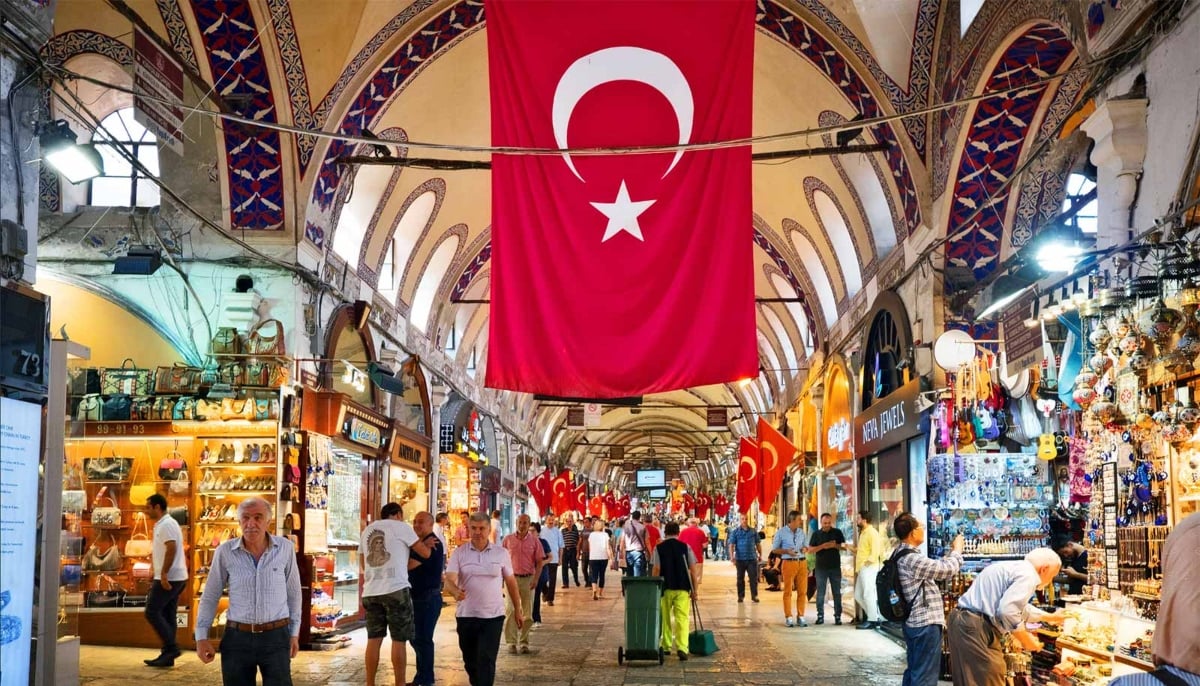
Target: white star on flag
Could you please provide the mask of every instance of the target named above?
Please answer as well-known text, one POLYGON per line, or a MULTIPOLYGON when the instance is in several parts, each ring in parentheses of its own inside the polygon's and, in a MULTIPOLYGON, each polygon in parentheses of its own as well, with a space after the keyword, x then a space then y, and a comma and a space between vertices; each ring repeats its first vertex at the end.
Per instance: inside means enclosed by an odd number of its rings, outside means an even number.
POLYGON ((655 200, 631 202, 624 179, 622 181, 617 196, 613 203, 601 203, 591 202, 590 204, 609 219, 602 242, 605 242, 619 233, 624 231, 641 241, 644 240, 637 217, 654 204, 655 200))

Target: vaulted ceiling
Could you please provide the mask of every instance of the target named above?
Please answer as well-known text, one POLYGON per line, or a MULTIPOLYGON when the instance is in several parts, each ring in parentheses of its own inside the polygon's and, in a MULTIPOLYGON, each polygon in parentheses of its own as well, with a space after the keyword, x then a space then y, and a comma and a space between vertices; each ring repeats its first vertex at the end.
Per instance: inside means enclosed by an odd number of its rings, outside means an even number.
MULTIPOLYGON (((521 407, 529 442, 601 477, 607 476, 606 448, 619 444, 634 459, 654 444, 656 458, 679 469, 705 448, 716 465, 733 436, 728 432, 706 432, 703 405, 729 405, 744 434, 760 414, 774 423, 802 389, 808 360, 840 318, 878 292, 877 275, 904 263, 904 242, 930 220, 937 189, 953 181, 963 113, 899 118, 867 128, 857 143, 887 143, 884 151, 756 162, 753 173, 756 296, 758 333, 762 374, 755 380, 649 396, 644 411, 608 407, 600 430, 566 431, 565 408, 501 394, 501 404, 521 407)), ((128 4, 239 112, 251 119, 352 136, 377 135, 401 155, 480 160, 477 154, 408 149, 411 140, 483 147, 489 144, 487 33, 483 4, 474 0, 338 0, 132 0, 128 4)), ((486 359, 490 258, 490 179, 487 170, 435 171, 414 168, 338 165, 337 157, 369 151, 363 144, 226 124, 216 134, 226 224, 250 237, 292 233, 331 264, 345 264, 361 281, 363 293, 385 300, 481 381, 486 359)), ((918 110, 939 95, 962 96, 978 88, 980 58, 940 54, 959 41, 959 23, 939 0, 759 0, 755 54, 754 135, 834 126, 856 117, 884 117, 918 110), (952 77, 933 84, 938 60, 952 77)), ((128 61, 129 21, 100 3, 59 0, 54 41, 44 52, 65 59, 84 52, 128 61)), ((754 147, 756 153, 834 145, 834 136, 812 134, 754 147)), ((974 49, 986 55, 1009 44, 1014 27, 977 32, 974 49)), ((1062 32, 1048 25, 1036 40, 1066 42, 1054 48, 1056 71, 1072 51, 1062 32)), ((1023 2, 1017 17, 1046 11, 1044 3, 1023 2)), ((985 11, 988 24, 1004 24, 1003 11, 985 11)), ((720 473, 707 465, 695 471, 705 481, 720 473)), ((1033 127, 1033 117, 1011 134, 1020 139, 1033 127)), ((1040 89, 1029 105, 1036 111, 1045 105, 1040 89)))

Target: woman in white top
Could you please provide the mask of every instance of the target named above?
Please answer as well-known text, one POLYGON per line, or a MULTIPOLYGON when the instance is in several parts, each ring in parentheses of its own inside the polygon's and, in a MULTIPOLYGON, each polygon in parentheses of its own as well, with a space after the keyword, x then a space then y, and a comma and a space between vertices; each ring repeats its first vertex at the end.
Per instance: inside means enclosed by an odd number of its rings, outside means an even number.
POLYGON ((603 598, 602 594, 605 583, 605 574, 610 556, 610 536, 605 532, 603 521, 597 517, 593 523, 593 530, 588 536, 588 551, 590 578, 592 583, 593 599, 603 598))

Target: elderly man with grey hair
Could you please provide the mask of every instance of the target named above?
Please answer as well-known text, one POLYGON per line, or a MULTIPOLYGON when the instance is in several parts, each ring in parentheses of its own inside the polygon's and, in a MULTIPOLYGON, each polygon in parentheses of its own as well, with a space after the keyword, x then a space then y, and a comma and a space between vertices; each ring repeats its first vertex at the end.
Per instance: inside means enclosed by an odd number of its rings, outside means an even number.
POLYGON ((1040 650, 1042 645, 1026 627, 1027 620, 1061 624, 1065 615, 1045 613, 1029 603, 1036 591, 1049 585, 1061 569, 1061 558, 1051 548, 1038 548, 1027 554, 1023 560, 991 563, 979 574, 948 619, 948 632, 953 682, 955 686, 1003 686, 1006 682, 1006 666, 1001 639, 1002 634, 1011 634, 1016 645, 1031 652, 1040 650))
POLYGON ((249 497, 239 503, 237 513, 242 535, 224 542, 216 548, 197 614, 195 633, 197 654, 204 664, 211 663, 217 656, 208 635, 221 597, 227 587, 229 596, 228 619, 221 643, 221 668, 223 685, 230 686, 252 685, 261 670, 263 686, 291 686, 290 660, 298 654, 301 617, 301 587, 294 546, 288 538, 268 534, 272 513, 271 504, 261 497, 249 497))

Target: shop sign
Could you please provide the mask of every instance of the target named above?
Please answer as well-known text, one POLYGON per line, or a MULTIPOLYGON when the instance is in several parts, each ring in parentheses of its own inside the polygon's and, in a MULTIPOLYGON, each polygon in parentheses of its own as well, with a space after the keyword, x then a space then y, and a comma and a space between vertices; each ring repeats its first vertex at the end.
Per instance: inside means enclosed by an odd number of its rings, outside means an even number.
POLYGON ((840 462, 852 460, 854 455, 854 436, 851 422, 850 385, 848 376, 840 365, 835 365, 827 379, 823 418, 824 441, 823 458, 824 465, 828 467, 840 462))
POLYGON ((568 407, 566 424, 568 429, 581 429, 585 428, 586 422, 585 409, 581 406, 568 407))
POLYGON ((346 438, 353 442, 373 448, 379 448, 382 444, 382 434, 379 428, 367 423, 356 417, 349 417, 345 431, 346 438))
POLYGON ((29 684, 29 658, 32 639, 32 619, 34 604, 34 562, 38 554, 38 480, 41 449, 42 409, 40 405, 0 397, 0 504, 0 584, 3 594, 0 604, 4 609, 0 626, 0 668, 4 684, 29 684))
POLYGON ((928 427, 928 418, 921 415, 916 408, 920 392, 920 379, 914 379, 865 410, 853 420, 855 451, 859 457, 875 454, 904 440, 925 433, 928 427))
POLYGON ((827 433, 827 446, 831 451, 840 452, 848 450, 851 439, 851 427, 846 418, 842 417, 829 427, 827 433))
POLYGON ((706 427, 710 430, 723 430, 727 428, 728 424, 728 409, 724 407, 706 407, 706 427))
POLYGON ((1033 301, 1038 297, 1036 291, 1031 291, 1006 307, 1002 317, 1004 346, 1009 368, 1015 371, 1032 367, 1040 361, 1042 344, 1041 327, 1027 327, 1024 322, 1031 314, 1033 301))
POLYGON ((393 460, 407 463, 412 465, 421 466, 425 465, 425 456, 426 448, 418 444, 409 441, 402 436, 396 435, 395 448, 393 455, 393 460))
POLYGON ((602 411, 600 403, 588 403, 584 405, 584 428, 597 428, 601 426, 602 411))
POLYGON ((136 120, 148 129, 164 144, 180 156, 184 155, 184 146, 180 132, 185 118, 182 108, 183 88, 183 71, 178 62, 155 43, 139 27, 134 28, 134 115, 136 120), (143 93, 149 94, 152 98, 144 97, 143 93))

